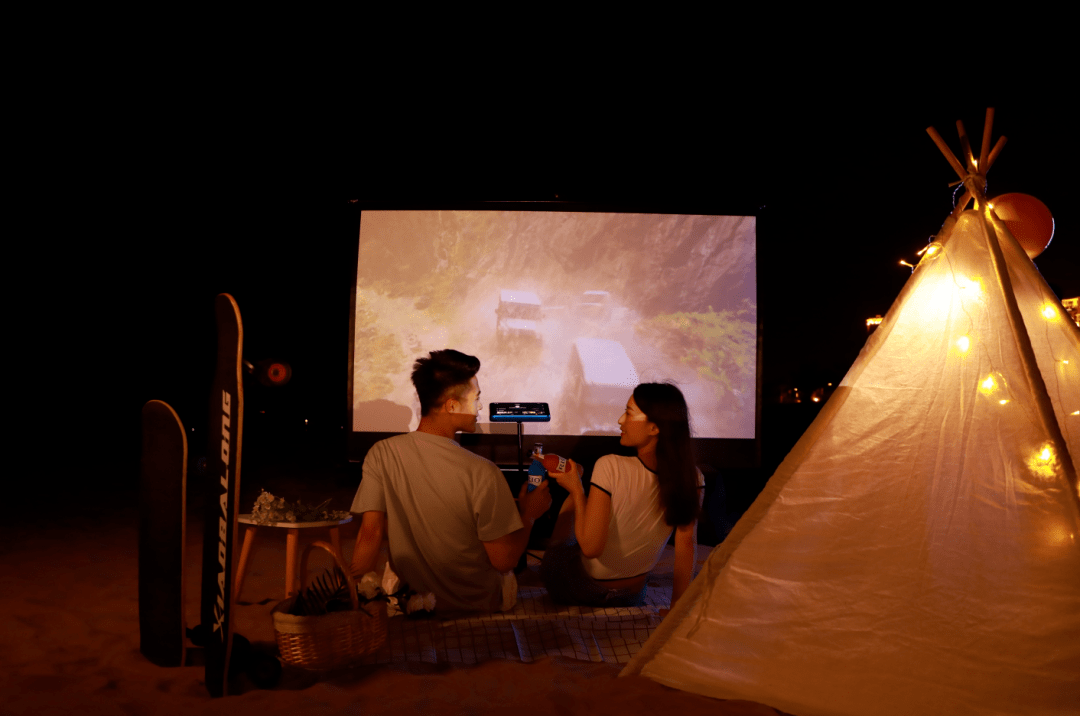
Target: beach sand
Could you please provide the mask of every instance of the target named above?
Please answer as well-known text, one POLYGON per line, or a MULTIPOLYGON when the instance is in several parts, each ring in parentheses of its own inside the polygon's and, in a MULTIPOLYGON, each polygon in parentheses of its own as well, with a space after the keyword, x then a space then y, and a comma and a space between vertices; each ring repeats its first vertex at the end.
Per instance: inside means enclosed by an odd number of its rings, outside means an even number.
MULTIPOLYGON (((468 667, 422 664, 367 666, 317 674, 287 667, 279 686, 262 691, 241 675, 232 685, 234 695, 213 700, 205 688, 203 666, 157 667, 139 652, 137 580, 138 508, 128 505, 65 510, 62 517, 45 522, 15 521, 2 548, 3 588, 0 592, 0 666, 0 692, 4 714, 226 714, 230 716, 287 714, 476 713, 550 714, 667 713, 773 716, 776 710, 748 702, 720 701, 675 690, 641 677, 617 678, 621 666, 549 656, 530 663, 495 660, 468 667)), ((270 610, 284 595, 284 530, 262 530, 235 614, 235 629, 262 650, 275 650, 270 610)), ((187 625, 197 623, 201 531, 195 519, 189 520, 187 544, 187 625)), ((350 555, 357 525, 342 527, 343 551, 350 555)), ((346 508, 353 487, 348 486, 332 507, 346 508)))

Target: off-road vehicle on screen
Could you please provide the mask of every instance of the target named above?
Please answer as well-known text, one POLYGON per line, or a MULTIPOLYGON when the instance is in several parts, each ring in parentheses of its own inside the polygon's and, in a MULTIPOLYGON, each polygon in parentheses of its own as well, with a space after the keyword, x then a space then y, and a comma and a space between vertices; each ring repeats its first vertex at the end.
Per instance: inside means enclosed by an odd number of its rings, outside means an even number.
POLYGON ((568 418, 567 422, 574 434, 599 434, 616 435, 620 432, 617 421, 639 380, 636 370, 622 345, 615 340, 581 337, 574 341, 569 362, 561 405, 568 418))
POLYGON ((543 341, 539 325, 543 319, 542 304, 535 293, 524 291, 502 289, 500 293, 499 303, 496 312, 496 334, 499 342, 531 342, 539 344, 543 341))

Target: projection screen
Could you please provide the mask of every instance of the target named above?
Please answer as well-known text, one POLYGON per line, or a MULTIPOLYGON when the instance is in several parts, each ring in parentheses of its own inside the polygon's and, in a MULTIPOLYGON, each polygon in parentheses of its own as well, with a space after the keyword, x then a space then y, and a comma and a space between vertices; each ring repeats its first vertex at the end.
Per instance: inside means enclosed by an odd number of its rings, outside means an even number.
POLYGON ((695 436, 705 438, 755 439, 757 367, 756 224, 754 216, 495 210, 364 210, 361 214, 354 312, 352 380, 352 428, 354 432, 406 432, 418 427, 420 406, 409 378, 414 360, 435 349, 454 348, 481 358, 479 378, 484 405, 478 430, 492 431, 485 408, 489 402, 548 402, 552 421, 528 426, 535 435, 619 435, 618 419, 634 386, 640 382, 673 382, 686 395, 695 436))

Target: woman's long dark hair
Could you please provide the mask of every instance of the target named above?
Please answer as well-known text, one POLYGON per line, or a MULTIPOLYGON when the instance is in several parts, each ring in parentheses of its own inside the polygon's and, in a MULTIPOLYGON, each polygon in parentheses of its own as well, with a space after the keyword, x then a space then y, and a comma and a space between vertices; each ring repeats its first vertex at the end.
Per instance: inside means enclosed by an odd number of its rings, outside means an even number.
POLYGON ((638 407, 659 430, 657 446, 657 470, 660 502, 665 514, 665 522, 671 526, 687 525, 697 518, 700 507, 697 469, 691 435, 687 405, 681 391, 673 385, 665 383, 643 383, 634 388, 633 397, 638 407))

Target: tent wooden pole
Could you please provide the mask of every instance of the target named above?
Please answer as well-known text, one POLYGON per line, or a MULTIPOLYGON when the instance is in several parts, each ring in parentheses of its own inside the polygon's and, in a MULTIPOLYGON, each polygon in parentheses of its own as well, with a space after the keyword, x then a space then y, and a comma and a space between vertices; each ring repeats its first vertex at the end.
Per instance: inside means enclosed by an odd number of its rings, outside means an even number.
POLYGON ((952 213, 953 216, 958 218, 960 214, 964 211, 964 209, 973 196, 970 190, 965 190, 960 199, 955 206, 952 213))
MULTIPOLYGON (((991 260, 1004 300, 1007 318, 1012 330, 1013 342, 1017 348, 1031 395, 1036 408, 1035 412, 1058 453, 1067 484, 1074 487, 1077 483, 1077 475, 1073 467, 1074 463, 1056 417, 1043 376, 1038 366, 1027 327, 1020 311, 999 239, 997 224, 1002 223, 986 214, 983 221, 987 231, 987 245, 990 250, 991 260)), ((1070 491, 1075 499, 1077 495, 1075 488, 1070 491)), ((1017 244, 1016 249, 1023 251, 1017 244)))
POLYGON ((956 125, 961 145, 962 153, 962 157, 969 173, 978 170, 974 163, 974 158, 966 130, 963 124, 962 120, 957 120, 956 125))
POLYGON ((1007 140, 1006 136, 1000 136, 989 155, 986 166, 982 173, 986 173, 996 160, 997 156, 999 155, 1007 140))
POLYGON ((931 126, 926 128, 926 131, 950 164, 961 180, 965 179, 967 175, 962 166, 935 128, 931 126))
POLYGON ((994 115, 995 109, 991 107, 987 109, 982 138, 979 160, 979 167, 983 168, 984 173, 988 166, 989 153, 994 115))

